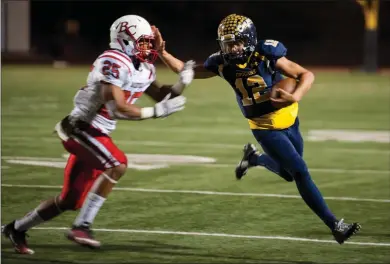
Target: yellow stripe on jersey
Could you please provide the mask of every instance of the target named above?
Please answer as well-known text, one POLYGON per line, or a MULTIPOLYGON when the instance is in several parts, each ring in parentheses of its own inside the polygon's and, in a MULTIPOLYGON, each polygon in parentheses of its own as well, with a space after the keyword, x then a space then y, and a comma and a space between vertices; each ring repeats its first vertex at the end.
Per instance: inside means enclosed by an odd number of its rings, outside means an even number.
POLYGON ((272 129, 278 130, 279 129, 284 129, 289 127, 293 125, 298 115, 298 103, 296 102, 289 106, 280 109, 274 112, 256 118, 248 119, 250 129, 259 129, 263 130, 272 129))

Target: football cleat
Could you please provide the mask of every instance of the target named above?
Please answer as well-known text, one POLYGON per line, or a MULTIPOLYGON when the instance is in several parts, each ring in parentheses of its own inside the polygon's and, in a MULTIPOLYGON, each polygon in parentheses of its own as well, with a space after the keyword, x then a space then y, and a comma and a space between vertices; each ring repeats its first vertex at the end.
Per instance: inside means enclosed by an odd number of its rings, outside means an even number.
POLYGON ((239 180, 245 175, 250 167, 249 160, 250 156, 256 152, 257 151, 256 147, 252 144, 249 143, 245 145, 243 151, 244 153, 242 159, 236 167, 235 171, 236 179, 239 180))
POLYGON ((2 233, 3 233, 5 237, 9 238, 13 245, 16 252, 22 254, 34 254, 34 251, 28 247, 26 239, 26 231, 19 231, 15 229, 14 225, 15 221, 12 222, 4 226, 2 226, 2 233))
POLYGON ((68 230, 69 231, 65 234, 68 239, 80 245, 88 247, 93 249, 101 247, 101 243, 95 239, 94 238, 92 232, 92 231, 89 227, 79 226, 73 226, 72 229, 68 230))
POLYGON ((342 244, 347 240, 353 235, 357 233, 360 229, 361 227, 359 223, 348 224, 344 223, 344 219, 341 219, 341 220, 335 223, 335 227, 332 232, 333 235, 336 241, 340 244, 342 244))

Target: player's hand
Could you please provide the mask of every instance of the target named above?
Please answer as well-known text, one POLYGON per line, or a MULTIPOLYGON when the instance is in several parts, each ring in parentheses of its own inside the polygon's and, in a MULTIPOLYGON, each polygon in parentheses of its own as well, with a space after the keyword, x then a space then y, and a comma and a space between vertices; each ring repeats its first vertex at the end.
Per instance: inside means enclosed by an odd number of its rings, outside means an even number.
POLYGON ((154 43, 155 47, 154 47, 159 53, 163 53, 161 52, 165 51, 165 41, 163 39, 161 34, 159 30, 155 25, 151 26, 154 36, 154 43))
POLYGON ((192 81, 194 77, 194 73, 195 61, 191 60, 185 63, 183 68, 181 72, 179 74, 180 78, 180 82, 184 84, 185 85, 189 85, 192 81))
POLYGON ((272 97, 270 99, 272 102, 277 103, 291 103, 291 104, 299 101, 299 97, 298 99, 295 95, 288 92, 282 89, 278 88, 277 87, 276 92, 279 93, 279 97, 278 98, 272 97))
POLYGON ((161 117, 165 117, 175 112, 177 112, 183 110, 186 102, 186 98, 183 96, 178 96, 174 98, 170 99, 171 95, 171 93, 169 93, 163 100, 155 104, 154 108, 155 112, 155 117, 157 118, 161 117))

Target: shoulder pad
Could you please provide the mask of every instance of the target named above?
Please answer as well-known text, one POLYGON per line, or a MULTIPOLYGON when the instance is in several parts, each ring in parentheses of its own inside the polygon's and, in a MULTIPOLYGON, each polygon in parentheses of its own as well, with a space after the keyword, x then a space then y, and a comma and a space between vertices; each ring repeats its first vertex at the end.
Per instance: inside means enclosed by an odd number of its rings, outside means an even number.
POLYGON ((276 60, 287 55, 287 48, 280 42, 276 40, 272 40, 268 39, 266 40, 260 40, 258 44, 258 52, 262 55, 263 55, 268 59, 272 60, 276 60))

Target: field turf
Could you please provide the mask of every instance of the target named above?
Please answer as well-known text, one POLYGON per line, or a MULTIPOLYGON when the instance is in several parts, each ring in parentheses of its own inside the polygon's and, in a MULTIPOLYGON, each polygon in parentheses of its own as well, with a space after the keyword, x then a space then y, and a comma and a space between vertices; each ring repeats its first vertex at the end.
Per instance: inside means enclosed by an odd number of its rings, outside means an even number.
MULTIPOLYGON (((165 119, 136 122, 119 121, 118 128, 112 135, 119 147, 129 154, 160 154, 179 155, 170 159, 168 166, 151 169, 146 166, 162 165, 152 155, 137 164, 141 169, 130 168, 102 208, 94 224, 96 235, 103 243, 103 248, 94 251, 76 246, 65 239, 63 230, 72 224, 77 212, 69 212, 29 232, 29 243, 36 252, 33 256, 21 256, 14 253, 9 241, 2 238, 1 263, 193 263, 390 263, 390 152, 388 143, 368 142, 309 141, 307 136, 310 130, 389 131, 390 115, 389 111, 390 87, 389 76, 329 72, 316 74, 315 85, 300 104, 301 129, 305 140, 304 158, 312 171, 312 176, 336 216, 348 222, 359 221, 363 228, 358 235, 342 246, 332 242, 332 237, 328 229, 310 210, 301 199, 294 183, 290 183, 263 169, 251 169, 241 182, 234 179, 234 168, 241 157, 243 145, 248 142, 256 143, 236 103, 232 89, 222 79, 197 80, 185 91, 188 101, 186 110, 165 119), (216 162, 199 164, 178 163, 182 155, 187 155, 214 158, 216 162)), ((2 66, 1 131, 2 162, 1 179, 2 224, 22 216, 45 199, 59 193, 63 177, 62 168, 10 163, 10 159, 24 159, 64 162, 64 149, 52 133, 54 125, 71 110, 73 97, 78 88, 84 85, 89 67, 73 67, 66 69, 56 69, 46 66, 2 66)), ((161 82, 174 83, 178 76, 161 67, 156 74, 161 82)), ((146 96, 139 101, 139 105, 152 105, 146 96)))

